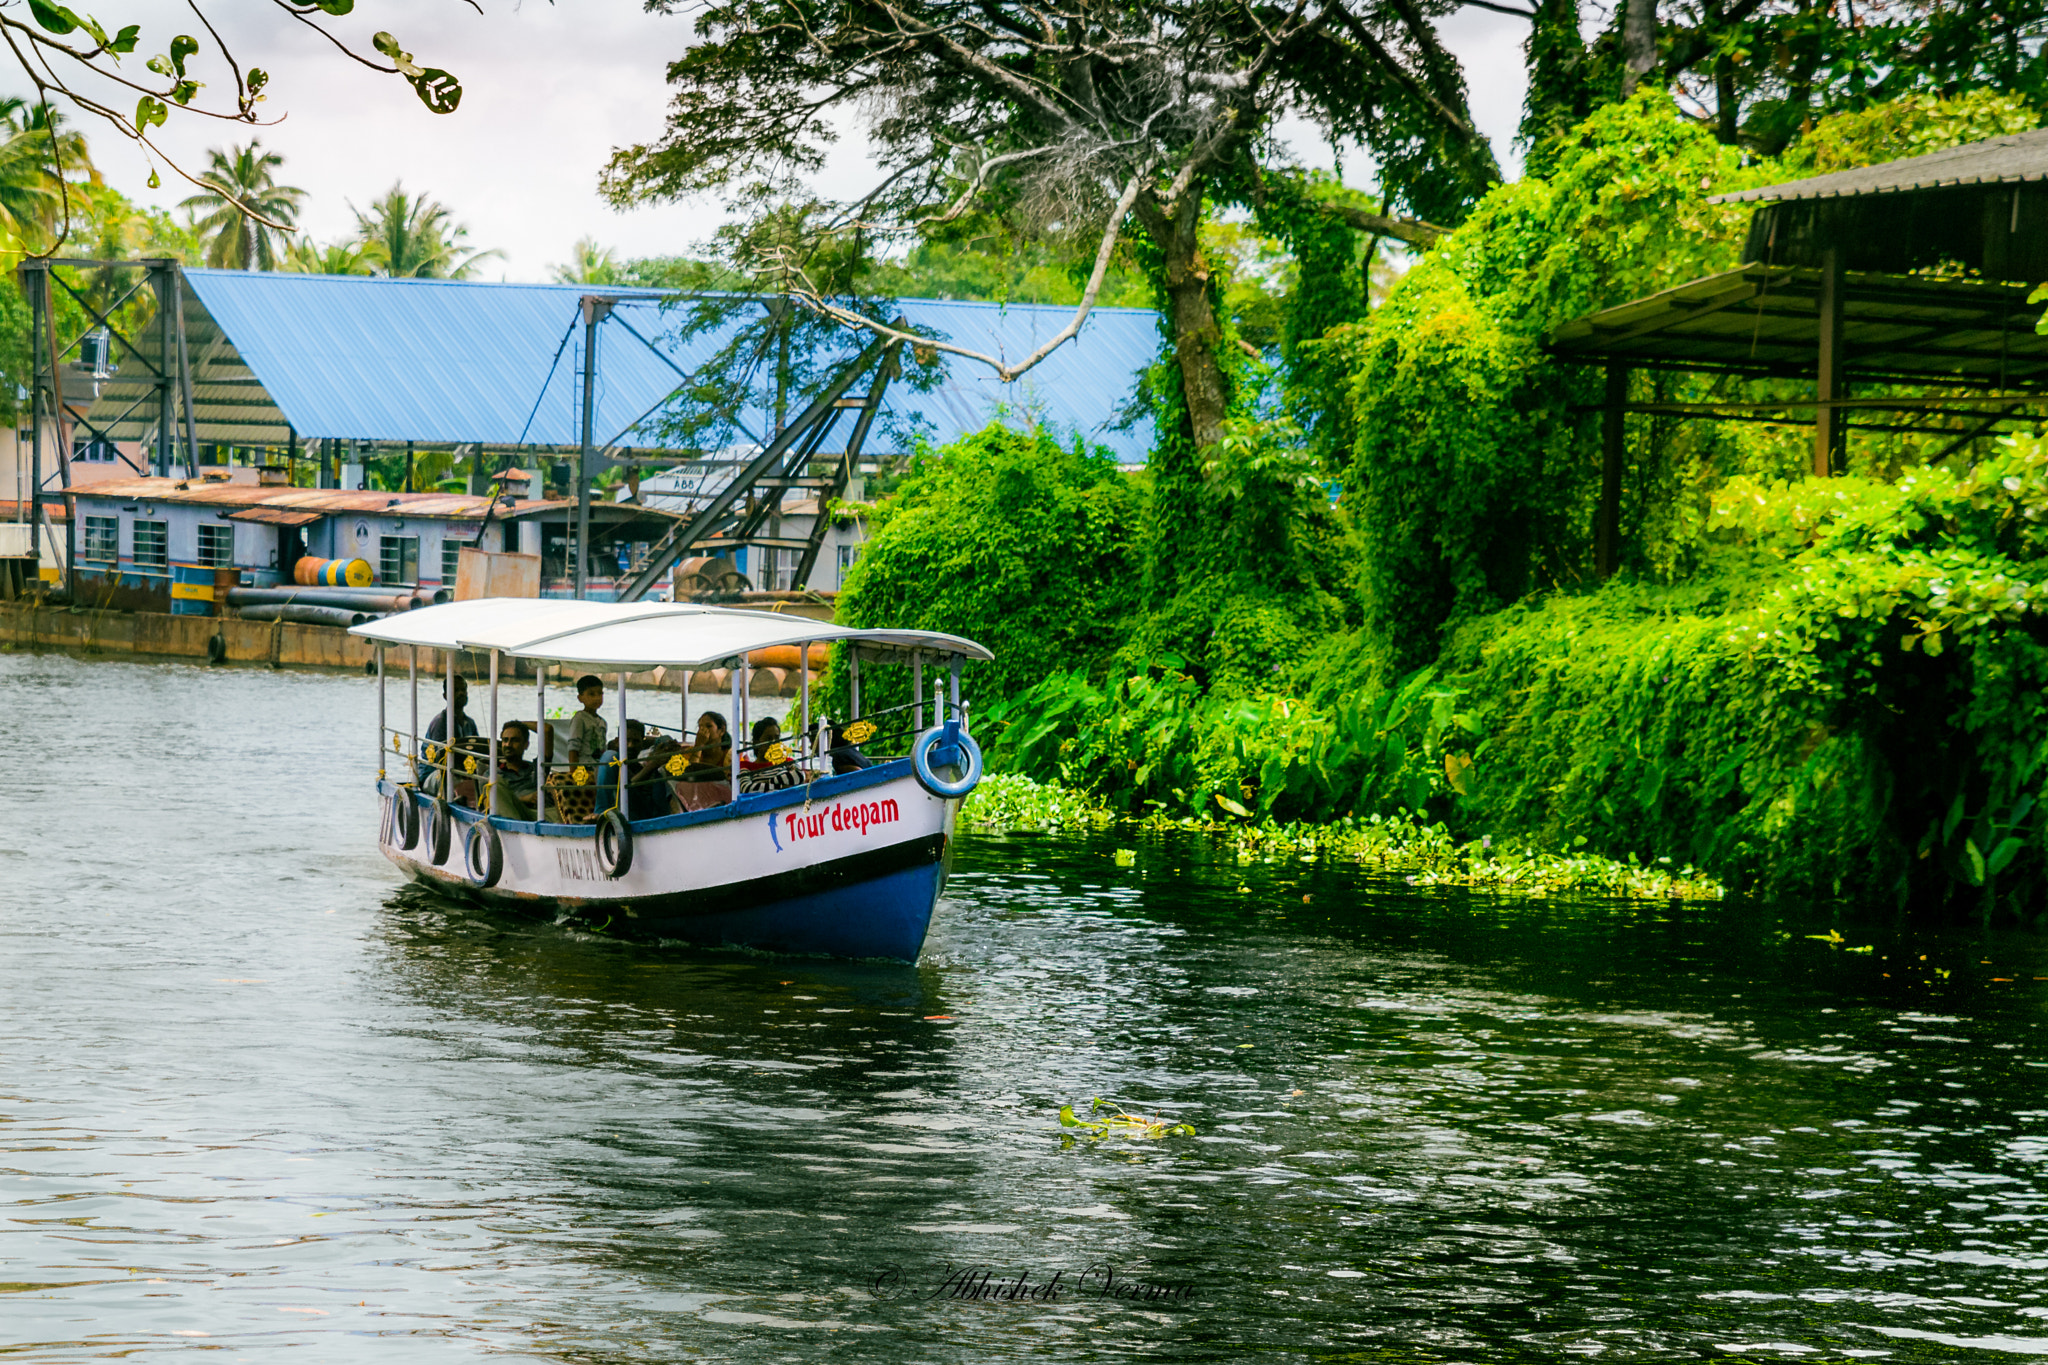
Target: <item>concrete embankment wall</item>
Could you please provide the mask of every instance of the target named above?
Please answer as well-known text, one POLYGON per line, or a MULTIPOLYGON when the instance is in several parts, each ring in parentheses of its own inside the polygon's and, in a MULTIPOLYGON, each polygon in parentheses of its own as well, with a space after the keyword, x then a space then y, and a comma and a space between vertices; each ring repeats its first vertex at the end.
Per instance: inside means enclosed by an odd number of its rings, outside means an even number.
MULTIPOLYGON (((0 604, 0 646, 16 649, 55 649, 88 657, 171 658, 228 663, 370 671, 374 666, 373 644, 336 627, 203 616, 65 608, 18 601, 0 604)), ((757 668, 751 695, 783 697, 796 695, 801 682, 796 669, 757 668)), ((726 669, 695 672, 689 681, 692 694, 729 695, 731 683, 726 669)), ((680 690, 682 675, 659 669, 631 676, 631 685, 680 690)), ((488 657, 465 653, 457 666, 474 681, 489 677, 488 657)), ((395 648, 387 654, 387 673, 402 678, 407 672, 408 652, 395 648)), ((532 678, 532 667, 501 660, 501 679, 532 678)), ((421 676, 438 675, 438 654, 422 650, 420 661, 421 676)), ((556 667, 554 676, 566 676, 566 671, 556 667)))

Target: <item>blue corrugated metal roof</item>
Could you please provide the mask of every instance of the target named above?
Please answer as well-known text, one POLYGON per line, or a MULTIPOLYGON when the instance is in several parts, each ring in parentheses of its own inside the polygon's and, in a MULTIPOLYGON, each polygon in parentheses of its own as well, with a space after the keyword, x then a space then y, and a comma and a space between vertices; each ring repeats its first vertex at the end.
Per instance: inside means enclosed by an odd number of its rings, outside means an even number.
MULTIPOLYGON (((571 446, 580 440, 580 300, 592 286, 498 284, 191 269, 186 274, 194 293, 298 434, 371 440, 571 446)), ((884 408, 903 425, 914 418, 940 443, 981 428, 993 417, 1037 422, 1105 444, 1124 461, 1142 460, 1152 440, 1149 420, 1124 433, 1111 430, 1130 400, 1139 371, 1154 359, 1160 343, 1151 310, 1097 308, 1077 336, 1014 384, 1002 384, 984 364, 948 355, 942 385, 924 394, 893 384, 884 408)), ((960 345, 1011 359, 1025 357, 1068 323, 1070 308, 903 299, 895 306, 910 323, 960 345)), ((596 424, 601 441, 635 420, 678 384, 677 372, 624 331, 609 326, 601 338, 596 424)), ((621 314, 683 371, 690 371, 718 347, 717 333, 675 341, 656 294, 604 288, 622 297, 621 314)), ((880 431, 869 449, 888 448, 880 431)))

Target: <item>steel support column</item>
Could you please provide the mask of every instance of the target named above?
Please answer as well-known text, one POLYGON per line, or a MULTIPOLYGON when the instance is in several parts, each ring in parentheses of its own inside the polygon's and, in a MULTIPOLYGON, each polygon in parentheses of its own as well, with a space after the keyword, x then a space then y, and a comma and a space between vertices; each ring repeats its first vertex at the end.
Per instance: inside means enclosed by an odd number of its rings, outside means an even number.
POLYGON ((1831 247, 1822 252, 1818 299, 1819 329, 1816 418, 1814 432, 1813 473, 1824 478, 1840 471, 1845 464, 1847 411, 1835 405, 1843 396, 1844 346, 1843 342, 1844 300, 1843 270, 1839 251, 1831 247))
POLYGON ((586 599, 589 558, 589 534, 594 431, 594 388, 598 371, 597 356, 600 326, 617 302, 614 298, 591 295, 580 299, 585 333, 582 380, 581 445, 578 460, 578 493, 575 551, 574 597, 579 600, 586 599))

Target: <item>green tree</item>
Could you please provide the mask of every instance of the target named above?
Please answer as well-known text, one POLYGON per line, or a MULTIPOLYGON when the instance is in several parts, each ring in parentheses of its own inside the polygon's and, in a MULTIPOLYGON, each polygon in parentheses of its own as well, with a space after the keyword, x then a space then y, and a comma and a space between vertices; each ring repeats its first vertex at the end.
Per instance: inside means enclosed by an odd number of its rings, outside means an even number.
POLYGON ((279 268, 287 272, 312 274, 364 276, 375 273, 363 244, 356 242, 316 243, 308 234, 292 239, 282 258, 279 268))
MULTIPOLYGON (((1146 265, 1164 302, 1178 420, 1192 452, 1218 443, 1232 409, 1231 346, 1219 321, 1201 227, 1211 202, 1246 198, 1261 163, 1284 159, 1270 133, 1283 115, 1302 115, 1374 147, 1395 200, 1422 214, 1453 221, 1498 171, 1468 115, 1461 73, 1422 8, 1402 0, 1332 0, 1318 7, 1254 12, 1185 0, 1048 12, 1018 0, 907 0, 896 7, 817 9, 798 0, 719 0, 697 11, 697 39, 668 69, 677 92, 661 139, 616 153, 603 184, 617 202, 756 186, 751 202, 770 211, 797 173, 820 165, 838 113, 860 118, 888 178, 856 203, 817 215, 818 231, 848 236, 936 227, 988 210, 1045 230, 1090 234, 1093 267, 1076 315, 1095 300, 1128 224, 1144 240, 1146 265)), ((1013 379, 1065 337, 1026 358, 967 354, 1013 379)), ((815 289, 803 297, 828 313, 833 302, 815 289)), ((841 306, 842 321, 885 326, 841 306)))
POLYGON ((570 262, 552 267, 550 277, 555 283, 613 285, 626 283, 623 270, 613 250, 600 246, 593 237, 585 236, 573 244, 570 262))
POLYGON ((1598 106, 1629 95, 1639 81, 1678 93, 1719 141, 1771 156, 1781 154, 1827 115, 1878 107, 1913 95, 1950 97, 1981 89, 2018 97, 2035 108, 2048 108, 2048 56, 2038 38, 2048 20, 2048 0, 1904 0, 1875 7, 1846 0, 1636 0, 1612 6, 1610 23, 1589 42, 1582 35, 1578 0, 1535 0, 1527 49, 1530 80, 1521 135, 1532 171, 1547 172, 1555 144, 1598 106))
POLYGON ((1122 645, 1138 605, 1139 576, 1134 544, 1143 511, 1144 485, 1101 451, 1061 442, 1042 430, 1025 433, 996 424, 939 450, 921 452, 897 490, 871 512, 871 538, 838 599, 838 619, 848 624, 940 629, 972 637, 990 647, 995 661, 976 666, 975 695, 988 701, 1023 691, 1058 668, 1101 664, 1122 645))
POLYGON ((33 235, 47 230, 60 214, 63 196, 53 164, 51 144, 46 132, 27 126, 24 101, 12 99, 0 103, 0 212, 8 229, 25 242, 33 235))
POLYGON ((181 202, 180 207, 195 215, 194 227, 205 240, 205 263, 218 269, 277 270, 307 192, 300 188, 276 184, 274 176, 285 160, 280 153, 262 151, 260 139, 253 139, 246 145, 211 150, 208 169, 198 178, 206 188, 181 202))
POLYGON ((377 273, 396 278, 470 279, 483 261, 503 255, 498 249, 468 250, 468 229, 454 220, 450 208, 424 195, 409 195, 398 182, 385 195, 372 202, 368 212, 352 209, 357 219, 357 241, 377 273))

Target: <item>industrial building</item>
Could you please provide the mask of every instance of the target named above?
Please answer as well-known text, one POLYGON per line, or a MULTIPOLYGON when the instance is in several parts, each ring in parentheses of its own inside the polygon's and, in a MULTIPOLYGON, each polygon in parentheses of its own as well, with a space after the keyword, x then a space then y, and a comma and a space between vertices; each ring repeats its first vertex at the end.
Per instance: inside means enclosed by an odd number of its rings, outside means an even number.
MULTIPOLYGON (((713 452, 665 446, 651 422, 730 340, 730 328, 687 333, 673 297, 656 291, 183 269, 171 263, 126 262, 170 308, 124 335, 114 314, 41 365, 44 422, 0 447, 0 495, 41 478, 41 510, 95 592, 125 604, 158 603, 180 569, 241 568, 250 584, 286 575, 296 555, 361 557, 388 583, 440 584, 455 547, 484 525, 497 470, 526 470, 518 501, 502 501, 488 537, 505 549, 543 555, 544 594, 665 591, 665 563, 644 574, 653 551, 722 555, 757 583, 834 590, 858 551, 859 525, 828 510, 861 471, 925 441, 944 443, 998 420, 1043 426, 1102 445, 1134 464, 1151 444, 1147 423, 1119 424, 1141 371, 1158 353, 1157 318, 1148 310, 1096 308, 1078 336, 1013 385, 973 361, 941 354, 934 386, 891 383, 897 359, 869 347, 859 390, 842 384, 796 434, 758 409, 742 416, 747 443, 713 452), (435 452, 465 471, 464 492, 364 489, 366 461, 403 452, 406 471, 435 452), (594 475, 624 465, 632 474, 593 494, 588 550, 576 549, 575 469, 594 475), (680 546, 674 524, 702 511, 726 487, 719 524, 680 546), (75 525, 64 525, 67 499, 79 505, 75 525)), ((1067 308, 904 299, 890 306, 910 329, 1002 356, 1027 355, 1069 322, 1067 308)), ((60 272, 48 270, 41 289, 70 290, 60 272)))

